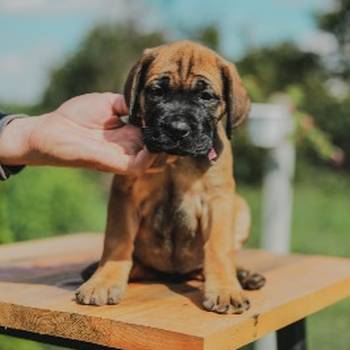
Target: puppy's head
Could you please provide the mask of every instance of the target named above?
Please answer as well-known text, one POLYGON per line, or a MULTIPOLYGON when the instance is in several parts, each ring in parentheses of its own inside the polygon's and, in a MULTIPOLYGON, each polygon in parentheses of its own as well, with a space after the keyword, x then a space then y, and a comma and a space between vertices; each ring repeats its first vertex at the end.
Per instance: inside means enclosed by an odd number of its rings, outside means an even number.
POLYGON ((213 157, 212 153, 216 154, 215 149, 215 138, 217 138, 217 123, 226 114, 226 134, 229 138, 233 128, 242 122, 249 110, 250 104, 249 99, 234 66, 206 47, 189 41, 182 41, 145 50, 141 58, 131 70, 125 84, 125 93, 130 115, 130 123, 142 127, 145 145, 152 152, 165 152, 169 154, 198 157, 199 156, 213 157))

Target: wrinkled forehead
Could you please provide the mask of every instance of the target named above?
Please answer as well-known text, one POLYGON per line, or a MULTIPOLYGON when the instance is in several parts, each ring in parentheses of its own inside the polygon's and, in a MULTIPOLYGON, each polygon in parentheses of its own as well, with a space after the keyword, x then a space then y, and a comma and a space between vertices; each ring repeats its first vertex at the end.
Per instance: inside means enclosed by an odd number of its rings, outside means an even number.
POLYGON ((174 87, 190 88, 194 88, 198 80, 204 80, 219 94, 222 90, 222 82, 220 69, 218 63, 218 59, 216 55, 208 49, 200 47, 198 48, 174 48, 168 47, 161 50, 149 68, 146 80, 146 84, 160 77, 167 76, 170 80, 170 85, 174 87))

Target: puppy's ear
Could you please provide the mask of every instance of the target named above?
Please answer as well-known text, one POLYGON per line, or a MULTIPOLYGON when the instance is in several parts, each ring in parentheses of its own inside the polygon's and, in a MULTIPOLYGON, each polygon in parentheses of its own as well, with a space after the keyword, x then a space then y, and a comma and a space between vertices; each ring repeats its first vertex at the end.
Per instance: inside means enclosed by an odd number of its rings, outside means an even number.
POLYGON ((227 117, 226 126, 226 133, 229 139, 231 137, 233 127, 234 128, 241 124, 247 116, 250 110, 250 100, 237 71, 234 65, 224 60, 221 60, 220 65, 223 89, 223 95, 225 103, 226 119, 227 117))
POLYGON ((140 94, 144 86, 145 82, 146 75, 149 67, 154 60, 158 52, 160 47, 149 49, 145 49, 142 56, 131 69, 127 77, 126 81, 124 85, 124 94, 129 110, 129 117, 130 123, 142 127, 142 121, 140 105, 140 94))

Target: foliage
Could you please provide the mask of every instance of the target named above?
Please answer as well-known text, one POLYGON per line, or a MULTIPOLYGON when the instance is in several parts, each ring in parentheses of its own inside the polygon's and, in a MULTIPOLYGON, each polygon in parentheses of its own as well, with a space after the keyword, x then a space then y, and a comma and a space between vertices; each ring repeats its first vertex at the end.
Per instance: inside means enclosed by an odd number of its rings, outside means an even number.
POLYGON ((350 82, 350 64, 349 60, 350 54, 350 0, 334 0, 334 10, 325 14, 319 15, 316 17, 320 28, 334 35, 338 41, 339 47, 338 58, 336 66, 332 69, 332 73, 350 82))
MULTIPOLYGON (((264 48, 252 51, 238 63, 238 68, 243 76, 248 90, 254 102, 265 102, 271 100, 276 93, 283 92, 289 96, 293 103, 298 130, 303 132, 298 136, 303 136, 307 143, 297 143, 300 151, 315 163, 320 163, 320 157, 326 161, 339 159, 340 149, 345 153, 344 167, 350 167, 350 143, 348 135, 350 128, 350 120, 348 116, 350 105, 350 95, 341 100, 331 94, 326 86, 325 81, 327 74, 318 57, 313 54, 301 52, 294 44, 284 43, 272 48, 264 48), (313 120, 313 128, 307 128, 301 122, 305 121, 302 115, 308 117, 313 120), (298 100, 294 99, 297 91, 298 100)), ((255 158, 248 158, 249 165, 255 166, 255 158)))
POLYGON ((2 335, 0 335, 0 350, 54 350, 60 350, 69 349, 52 345, 38 343, 34 341, 27 340, 10 337, 2 335))
POLYGON ((4 198, 4 189, 2 186, 0 189, 0 240, 0 244, 7 243, 11 242, 12 238, 12 235, 9 227, 8 218, 8 212, 6 204, 4 198))
POLYGON ((292 43, 286 42, 275 46, 250 50, 241 61, 237 65, 240 72, 244 77, 254 78, 257 87, 261 93, 260 98, 257 102, 266 102, 273 93, 282 92, 290 85, 299 85, 307 89, 311 88, 315 83, 320 85, 324 78, 325 73, 321 67, 319 57, 312 53, 306 53, 302 52, 292 43))
MULTIPOLYGON (((288 92, 293 88, 299 90, 304 98, 297 104, 298 109, 311 116, 314 120, 314 125, 322 131, 324 140, 327 139, 345 152, 343 168, 350 169, 350 140, 349 136, 350 126, 349 112, 350 108, 350 91, 345 96, 339 97, 333 95, 326 83, 331 78, 343 78, 348 84, 350 77, 350 0, 335 0, 335 10, 316 16, 319 28, 335 36, 339 44, 339 50, 332 59, 333 64, 325 64, 324 60, 315 54, 301 51, 296 45, 286 42, 275 46, 251 50, 238 64, 239 69, 255 102, 266 102, 275 92, 288 92)), ((325 141, 320 149, 319 144, 311 141, 313 148, 303 145, 304 155, 319 165, 319 160, 312 148, 323 154, 325 141)), ((314 135, 309 136, 315 139, 314 135)), ((312 131, 317 130, 313 127, 312 131)))
POLYGON ((196 41, 201 42, 208 47, 215 51, 219 51, 220 41, 220 35, 218 30, 216 26, 212 25, 207 26, 198 30, 199 31, 188 33, 192 40, 196 41))
POLYGON ((13 338, 0 335, 0 350, 15 350, 13 349, 20 350, 43 350, 43 347, 39 344, 35 342, 29 341, 25 341, 18 339, 13 338))
POLYGON ((87 176, 81 171, 74 170, 47 168, 26 169, 20 174, 1 185, 0 216, 0 242, 16 241, 26 239, 43 237, 55 234, 88 230, 99 231, 103 228, 105 213, 105 194, 98 183, 87 176))
POLYGON ((262 149, 252 146, 248 136, 246 124, 233 131, 233 135, 232 139, 234 160, 234 168, 235 178, 240 182, 254 184, 259 183, 262 177, 263 172, 264 152, 262 149))
POLYGON ((350 121, 349 115, 350 107, 350 94, 344 99, 340 101, 322 92, 317 94, 316 89, 313 91, 308 91, 308 98, 305 102, 303 109, 313 116, 318 126, 323 130, 327 132, 332 142, 343 150, 345 154, 345 160, 343 164, 343 168, 350 169, 350 137, 349 139, 350 121))
POLYGON ((63 102, 71 97, 88 92, 99 91, 122 91, 123 83, 127 72, 136 61, 145 48, 160 45, 164 40, 162 35, 158 33, 144 34, 139 32, 130 24, 126 26, 113 25, 110 24, 98 26, 89 33, 75 53, 64 62, 62 66, 58 67, 52 72, 50 84, 44 95, 40 109, 50 109, 55 108, 63 102))

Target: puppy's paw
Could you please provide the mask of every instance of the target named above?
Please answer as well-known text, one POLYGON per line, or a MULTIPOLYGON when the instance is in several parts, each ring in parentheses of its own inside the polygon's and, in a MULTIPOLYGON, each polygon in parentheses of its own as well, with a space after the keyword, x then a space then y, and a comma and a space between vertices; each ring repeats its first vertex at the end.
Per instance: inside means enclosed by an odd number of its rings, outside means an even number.
POLYGON ((126 284, 120 283, 102 283, 101 281, 97 281, 89 280, 80 287, 75 293, 76 301, 80 304, 101 306, 106 304, 113 305, 118 304, 121 300, 125 292, 126 284))
POLYGON ((243 293, 240 289, 229 289, 225 290, 206 292, 204 297, 203 306, 206 310, 216 312, 222 314, 241 314, 249 309, 250 305, 249 299, 246 298, 243 293))
POLYGON ((260 289, 264 286, 266 282, 266 278, 262 275, 258 273, 253 273, 248 270, 240 268, 238 268, 237 271, 237 277, 243 289, 248 290, 256 290, 260 289))

